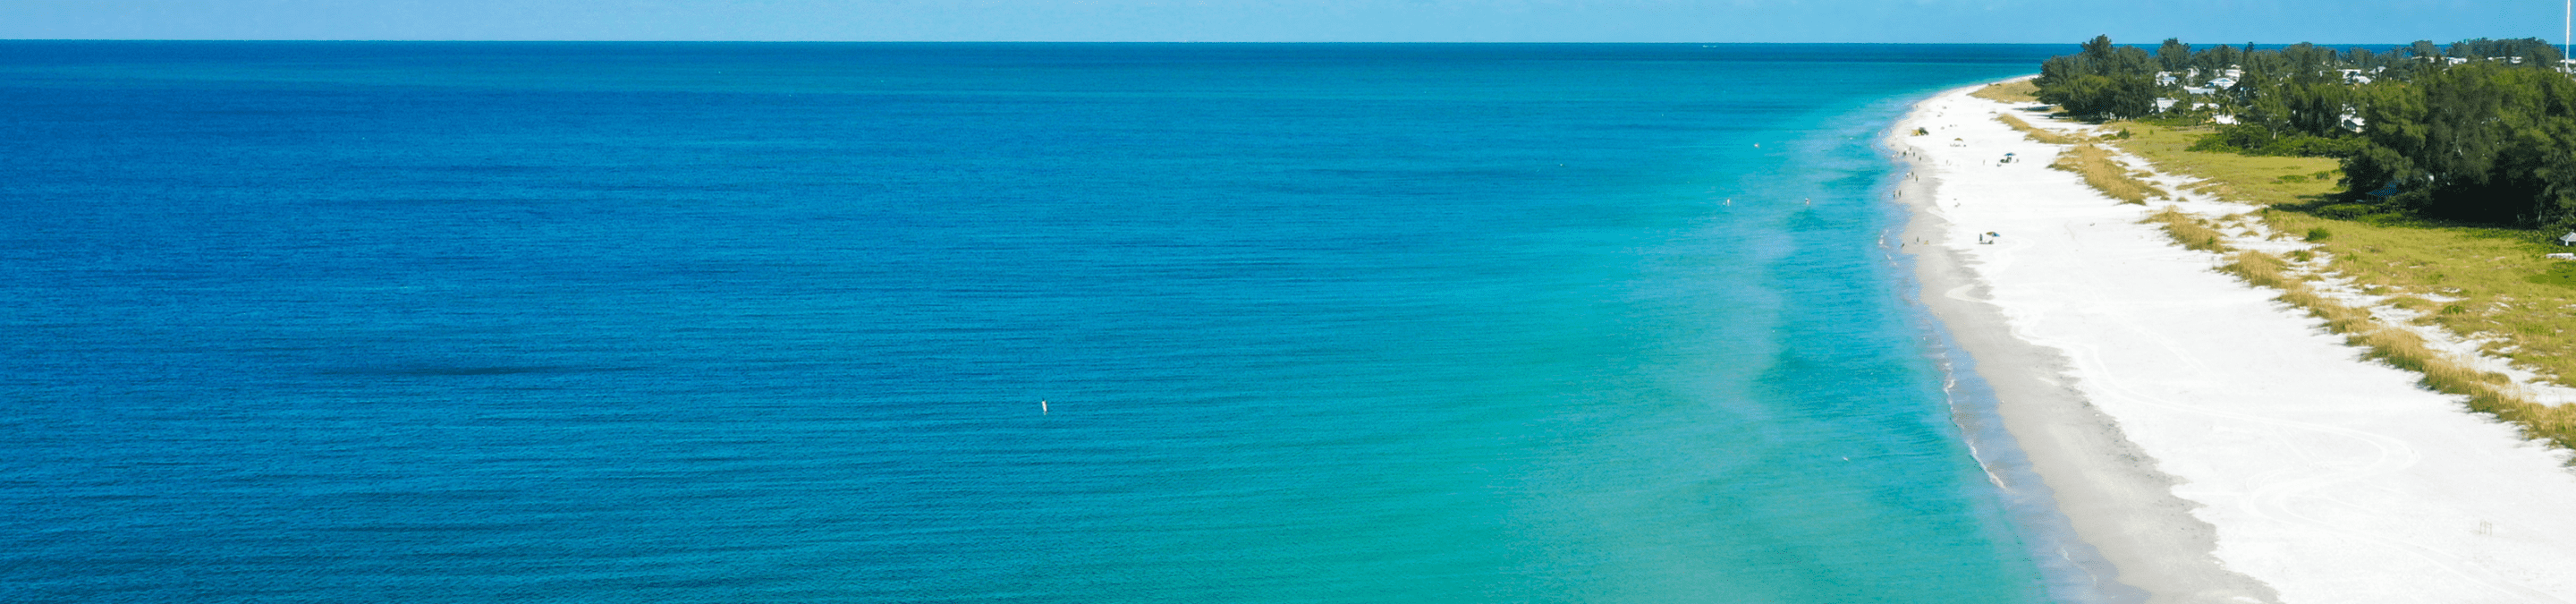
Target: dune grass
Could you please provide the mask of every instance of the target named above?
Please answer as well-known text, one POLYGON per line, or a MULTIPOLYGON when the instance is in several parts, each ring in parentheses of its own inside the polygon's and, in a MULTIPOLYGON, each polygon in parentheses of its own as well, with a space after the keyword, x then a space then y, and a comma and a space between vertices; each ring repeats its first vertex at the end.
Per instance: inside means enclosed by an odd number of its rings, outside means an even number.
POLYGON ((2286 288, 2301 282, 2287 274, 2287 265, 2278 257, 2256 251, 2240 251, 2229 262, 2221 267, 2221 271, 2238 276, 2250 283, 2261 287, 2286 288))
POLYGON ((2128 167, 2111 159, 2109 152, 2093 144, 2088 143, 2077 145, 2060 154, 2059 158, 2051 164, 2051 168, 2073 172, 2081 176, 2087 184, 2124 203, 2143 204, 2149 199, 2169 197, 2168 193, 2131 175, 2128 167))
POLYGON ((2282 207, 2257 214, 2277 232, 2289 233, 2316 244, 2333 259, 2332 270, 2353 278, 2373 293, 2437 302, 2422 321, 2440 325, 2457 334, 2488 337, 2486 352, 2506 358, 2556 380, 2576 374, 2576 291, 2576 263, 2546 259, 2548 253, 2576 250, 2552 245, 2548 233, 2488 227, 2434 224, 2384 216, 2340 219, 2291 210, 2318 204, 2338 188, 2330 179, 2282 180, 2295 172, 2330 172, 2337 166, 2333 159, 2256 157, 2186 151, 2193 130, 2122 123, 2138 136, 2117 144, 2169 170, 2209 180, 2207 188, 2229 200, 2282 207))
POLYGON ((2028 103, 2039 102, 2035 95, 2039 89, 2030 79, 1990 84, 1970 93, 1973 96, 2006 103, 2028 103))
MULTIPOLYGON (((2566 249, 2545 244, 2546 234, 2520 230, 2427 224, 2387 219, 2346 220, 2269 208, 2255 214, 2275 232, 2313 243, 2330 259, 2329 270, 2353 278, 2365 293, 2389 296, 2389 305, 2423 312, 2416 322, 2485 341, 2482 352, 2509 359, 2554 381, 2576 373, 2576 301, 2576 262, 2547 260, 2541 255, 2566 249)), ((2481 371, 2430 346, 2420 335, 2316 292, 2283 258, 2258 252, 2231 250, 2208 222, 2168 209, 2147 218, 2187 248, 2229 255, 2230 260, 2221 270, 2259 286, 2281 289, 2279 300, 2310 312, 2372 358, 2423 375, 2422 384, 2432 390, 2466 397, 2469 408, 2517 424, 2529 436, 2576 450, 2576 405, 2541 405, 2504 375, 2481 371)), ((2332 170, 2330 159, 2253 157, 2187 151, 2188 131, 2136 124, 2128 127, 2136 136, 2118 144, 2170 171, 2209 180, 2205 190, 2227 199, 2269 205, 2313 204, 2337 188, 2328 178, 2287 179, 2282 176, 2332 170)))
POLYGON ((2035 141, 2048 144, 2072 145, 2048 167, 2077 173, 2091 186, 2124 203, 2143 204, 2149 199, 2171 197, 2168 193, 2131 175, 2130 168, 2110 158, 2110 152, 2094 144, 2091 138, 2061 133, 2039 128, 2016 116, 2001 113, 1996 119, 2035 141))
POLYGON ((2016 130, 2024 133, 2030 139, 2041 143, 2066 145, 2084 142, 2082 138, 2038 128, 2015 116, 2007 114, 1999 114, 1998 120, 2016 130))
POLYGON ((2264 274, 2281 266, 2277 258, 2248 250, 2223 269, 2246 278, 2248 282, 2284 290, 2278 300, 2306 310, 2323 320, 2330 331, 2346 335, 2348 344, 2367 349, 2367 357, 2422 375, 2421 384, 2438 392, 2464 396, 2468 407, 2520 425, 2527 436, 2548 440, 2559 447, 2576 449, 2576 405, 2538 405, 2506 375, 2479 370, 2433 348, 2417 333, 2376 320, 2368 310, 2351 307, 2316 293, 2306 282, 2275 273, 2264 274))
POLYGON ((2149 215, 2142 223, 2158 225, 2166 234, 2188 249, 2216 253, 2225 253, 2232 250, 2223 243, 2222 234, 2202 221, 2168 206, 2163 210, 2149 215))
POLYGON ((2122 149, 2152 162, 2165 171, 2208 179, 2196 190, 2241 203, 2268 205, 2303 203, 2340 190, 2340 162, 2330 158, 2289 157, 2256 157, 2224 153, 2196 152, 2186 150, 2202 136, 2215 131, 2208 127, 2177 128, 2136 122, 2113 122, 2104 127, 2117 131, 2128 131, 2130 136, 2115 143, 2122 149))
POLYGON ((2271 223, 2310 231, 2322 229, 2330 235, 2315 242, 2334 259, 2333 269, 2380 293, 2433 301, 2423 323, 2437 324, 2455 333, 2490 337, 2486 351, 2554 376, 2576 375, 2576 335, 2568 332, 2576 323, 2576 263, 2547 259, 2543 255, 2564 249, 2534 241, 2540 234, 2508 229, 2395 225, 2328 218, 2291 212, 2269 212, 2271 223))

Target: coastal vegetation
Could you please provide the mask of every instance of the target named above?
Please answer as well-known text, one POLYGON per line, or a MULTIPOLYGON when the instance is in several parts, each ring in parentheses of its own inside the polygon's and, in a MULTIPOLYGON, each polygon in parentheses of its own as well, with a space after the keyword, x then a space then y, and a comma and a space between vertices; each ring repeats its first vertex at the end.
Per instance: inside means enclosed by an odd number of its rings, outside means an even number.
MULTIPOLYGON (((2130 135, 2096 144, 2113 145, 2166 171, 2195 179, 2182 191, 2261 206, 2264 210, 2216 220, 2167 209, 2147 218, 2184 246, 2222 255, 2225 272, 2282 292, 2278 299, 2313 314, 2372 358, 2422 374, 2425 387, 2465 397, 2469 407, 2520 425, 2529 435, 2576 449, 2576 405, 2544 405, 2508 376, 2485 370, 2426 341, 2433 328, 2541 379, 2564 384, 2576 370, 2576 263, 2544 257, 2564 250, 2554 236, 2576 226, 2576 79, 2564 72, 2557 49, 2535 40, 2469 40, 2442 48, 2426 41, 2382 52, 2359 48, 2336 51, 2305 44, 2275 49, 2190 46, 2170 39, 2153 54, 2097 38, 2080 53, 2045 63, 2034 101, 2055 104, 2062 114, 2130 135), (2306 244, 2285 253, 2270 253, 2228 245, 2231 231, 2236 239, 2288 239, 2306 244)), ((2124 201, 2130 198, 2088 177, 2087 182, 2124 201)))
POLYGON ((2007 103, 2025 103, 2037 101, 2038 87, 2029 80, 2016 80, 1990 84, 1971 93, 1972 96, 2007 103))
MULTIPOLYGON (((2248 250, 2236 250, 2226 245, 2212 222, 2168 208, 2147 218, 2186 248, 2230 255, 2220 271, 2237 276, 2252 285, 2281 290, 2280 301, 2305 310, 2322 321, 2327 330, 2346 336, 2347 343, 2365 349, 2367 357, 2422 375, 2422 385, 2435 391, 2462 396, 2469 408, 2521 426, 2526 434, 2565 448, 2576 448, 2576 405, 2543 405, 2509 376, 2480 369, 2435 347, 2417 332, 2402 325, 2409 323, 2453 327, 2453 320, 2495 323, 2491 316, 2474 314, 2460 304, 2447 304, 2435 309, 2425 298, 2397 297, 2386 312, 2417 315, 2414 321, 2382 316, 2373 309, 2346 303, 2342 298, 2319 292, 2313 271, 2303 275, 2298 266, 2309 260, 2248 250)), ((2364 290, 2387 289, 2383 286, 2366 286, 2364 290)), ((2550 329, 2563 337, 2563 329, 2550 329)))
POLYGON ((2081 141, 2077 137, 2035 127, 2024 120, 2009 114, 1996 115, 1998 120, 2017 131, 2024 133, 2026 137, 2034 141, 2051 144, 2074 144, 2081 141))
POLYGON ((2145 204, 2148 199, 2169 197, 2164 191, 2133 176, 2130 167, 2111 158, 2110 152, 2092 143, 2081 143, 2062 153, 2049 167, 2078 174, 2091 186, 2125 203, 2145 204))
POLYGON ((2111 153, 2092 142, 2092 138, 2062 133, 2033 126, 2023 119, 2009 114, 1999 114, 1997 119, 2035 142, 2073 146, 2048 167, 2078 174, 2090 185, 2126 203, 2144 204, 2147 199, 2169 197, 2166 192, 2133 176, 2131 167, 2112 158, 2111 153))
POLYGON ((2529 228, 2576 227, 2576 84, 2557 48, 2540 39, 2469 40, 2442 47, 2425 40, 2380 52, 2367 48, 2332 49, 2305 43, 2274 49, 2220 46, 2199 49, 2169 38, 2153 53, 2096 36, 2076 54, 2047 59, 2035 80, 2036 98, 2089 121, 2131 120, 2172 125, 2206 125, 2214 128, 2194 139, 2192 150, 2276 157, 2316 157, 2334 159, 2341 176, 2330 198, 2347 213, 2397 213, 2433 219, 2529 228))
POLYGON ((2112 122, 2108 127, 2131 133, 2115 145, 2163 169, 2201 179, 2185 190, 2255 205, 2292 207, 2326 198, 2336 191, 2340 165, 2331 158, 2263 156, 2249 156, 2222 150, 2212 151, 2195 145, 2211 133, 2212 128, 2181 126, 2142 122, 2112 122))
POLYGON ((2149 215, 2143 222, 2156 225, 2178 243, 2188 249, 2216 253, 2224 253, 2231 250, 2223 241, 2223 234, 2205 223, 2189 215, 2169 207, 2161 211, 2149 215))
POLYGON ((2182 246, 2225 255, 2231 260, 2222 270, 2256 285, 2283 290, 2279 300, 2312 313, 2373 358, 2422 374, 2426 388, 2466 397, 2469 407, 2521 425, 2528 435, 2576 450, 2576 406, 2542 404, 2502 375, 2474 369, 2469 361, 2441 353, 2404 325, 2441 329, 2476 344, 2477 352, 2508 360, 2541 378, 2563 383, 2576 369, 2576 263, 2544 257, 2562 249, 2540 231, 2425 220, 2398 214, 2326 215, 2311 209, 2333 199, 2334 178, 2317 179, 2311 170, 2334 170, 2333 159, 2255 156, 2190 149, 2189 141, 2212 129, 2117 121, 2109 125, 2135 134, 2117 144, 2163 170, 2199 179, 2192 191, 2266 208, 2242 219, 2262 225, 2265 238, 2294 239, 2310 247, 2283 255, 2233 248, 2215 223, 2168 208, 2148 217, 2182 246), (2389 310, 2365 308, 2318 291, 2324 281, 2336 281, 2355 293, 2382 299, 2389 310), (2305 173, 2310 179, 2284 180, 2305 173))

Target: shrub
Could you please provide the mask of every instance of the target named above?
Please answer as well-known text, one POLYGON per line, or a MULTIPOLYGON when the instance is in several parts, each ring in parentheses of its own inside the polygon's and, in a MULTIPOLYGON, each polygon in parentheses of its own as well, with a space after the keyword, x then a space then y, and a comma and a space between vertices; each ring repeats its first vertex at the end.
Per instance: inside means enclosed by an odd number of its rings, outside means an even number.
POLYGON ((2235 153, 2241 155, 2302 157, 2348 157, 2359 153, 2368 141, 2355 137, 2332 138, 2274 131, 2259 124, 2222 125, 2216 133, 2203 136, 2186 150, 2190 151, 2235 153))
POLYGON ((2368 204, 2345 203, 2327 205, 2314 209, 2313 213, 2322 217, 2349 220, 2355 219, 2378 212, 2379 208, 2368 204))

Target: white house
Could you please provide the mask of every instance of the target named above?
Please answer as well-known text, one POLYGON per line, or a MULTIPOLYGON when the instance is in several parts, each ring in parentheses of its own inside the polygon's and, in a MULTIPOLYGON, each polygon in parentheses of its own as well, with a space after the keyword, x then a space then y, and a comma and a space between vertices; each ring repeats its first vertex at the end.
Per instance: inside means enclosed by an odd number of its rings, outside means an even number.
POLYGON ((2155 98, 2156 111, 2161 113, 2168 111, 2178 103, 2177 99, 2169 98, 2155 98))
POLYGON ((2340 116, 2339 125, 2343 128, 2351 132, 2358 133, 2362 132, 2366 126, 2366 119, 2353 114, 2347 113, 2340 116))
POLYGON ((2232 88, 2237 84, 2237 80, 2233 77, 2220 77, 2209 81, 2210 88, 2221 89, 2232 88))
POLYGON ((2177 77, 2172 72, 2160 71, 2154 74, 2155 81, 2158 86, 2169 86, 2177 83, 2177 77))

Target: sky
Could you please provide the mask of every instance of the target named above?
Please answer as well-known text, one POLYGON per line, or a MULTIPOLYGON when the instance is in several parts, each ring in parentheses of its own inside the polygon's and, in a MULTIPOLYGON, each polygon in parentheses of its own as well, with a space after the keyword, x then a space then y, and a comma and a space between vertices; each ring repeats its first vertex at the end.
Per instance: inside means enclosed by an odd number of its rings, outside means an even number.
POLYGON ((2285 43, 2382 44, 2427 39, 2444 43, 2472 37, 2561 39, 2563 0, 2290 0, 2274 2, 2214 0, 1412 0, 0 0, 0 39, 499 40, 1334 42, 1669 42, 2072 43, 2104 33, 2123 43, 2153 43, 2172 36, 2197 44, 2285 43))

